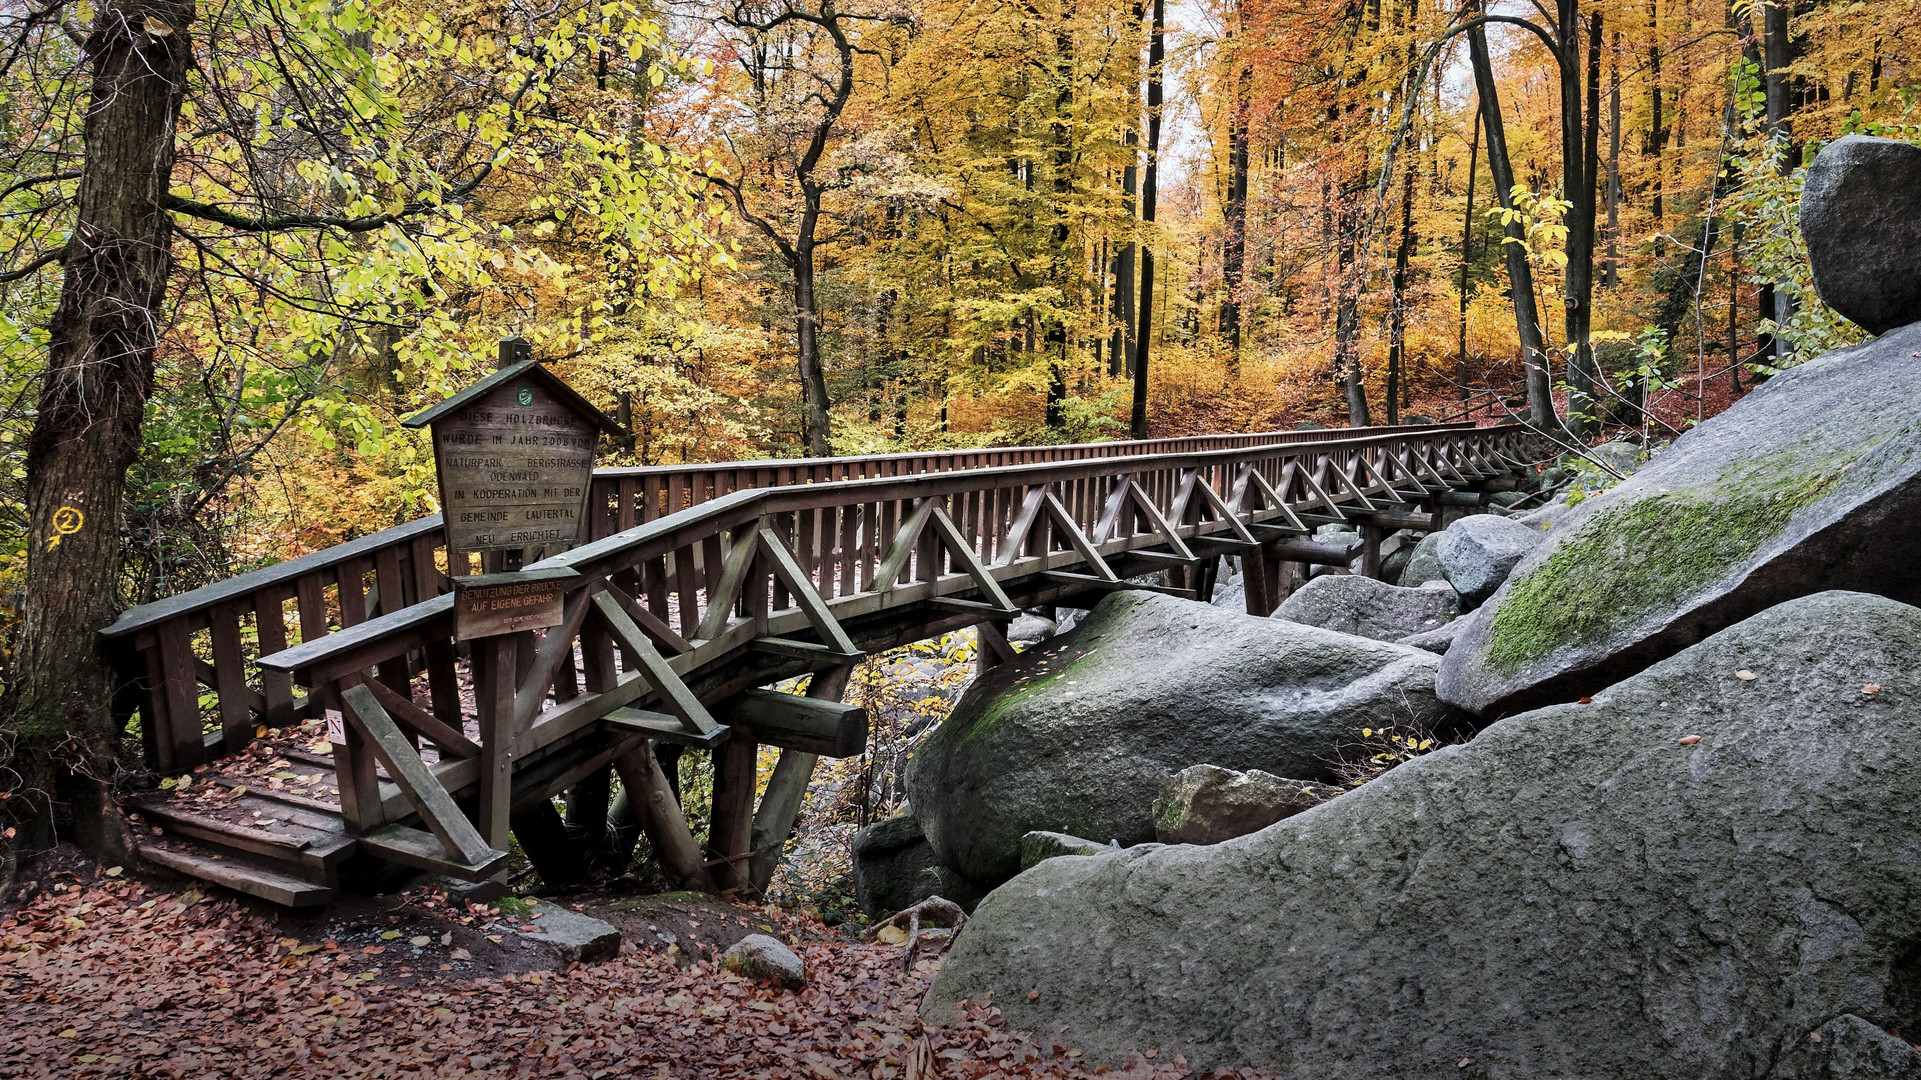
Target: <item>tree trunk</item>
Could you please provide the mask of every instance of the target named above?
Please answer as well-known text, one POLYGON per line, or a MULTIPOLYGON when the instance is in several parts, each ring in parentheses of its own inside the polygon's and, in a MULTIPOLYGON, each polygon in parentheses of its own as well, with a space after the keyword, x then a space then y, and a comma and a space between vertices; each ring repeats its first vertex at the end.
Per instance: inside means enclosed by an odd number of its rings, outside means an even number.
MULTIPOLYGON (((1069 243, 1072 238, 1069 203, 1073 154, 1069 130, 1073 105, 1072 38, 1063 31, 1055 34, 1055 77, 1056 93, 1050 135, 1053 146, 1053 190, 1055 197, 1055 217, 1052 233, 1053 245, 1052 274, 1064 306, 1073 272, 1069 252, 1069 243)), ((1045 410, 1045 423, 1051 430, 1064 430, 1066 425, 1065 403, 1067 394, 1066 378, 1069 361, 1069 337, 1065 314, 1050 320, 1046 333, 1049 373, 1045 410)))
POLYGON ((820 211, 818 196, 812 196, 802 218, 792 266, 796 312, 798 374, 802 385, 803 407, 803 434, 808 454, 814 457, 831 457, 829 404, 818 342, 819 311, 815 288, 815 253, 814 234, 820 211))
MULTIPOLYGON (((1524 233, 1518 221, 1506 226, 1505 258, 1526 376, 1530 423, 1544 429, 1556 423, 1547 368, 1547 354, 1540 327, 1531 269, 1522 240, 1524 233)), ((1471 61, 1479 100, 1490 169, 1498 201, 1503 209, 1513 209, 1512 192, 1515 181, 1505 139, 1505 131, 1485 31, 1478 27, 1469 32, 1471 61)))
MULTIPOLYGON (((1142 223, 1150 229, 1155 221, 1165 46, 1165 0, 1154 0, 1149 41, 1149 69, 1147 95, 1147 134, 1146 161, 1142 187, 1142 223)), ((1141 281, 1139 326, 1136 339, 1131 416, 1131 436, 1136 439, 1148 438, 1147 401, 1155 278, 1154 250, 1145 239, 1141 245, 1141 281)))
POLYGON ((1467 339, 1469 296, 1469 273, 1472 256, 1472 244, 1475 219, 1474 209, 1482 126, 1481 112, 1477 107, 1471 143, 1460 258, 1461 266, 1458 303, 1459 307, 1456 370, 1456 380, 1460 398, 1464 401, 1468 398, 1467 377, 1468 368, 1467 339))
POLYGON ((1360 211, 1358 194, 1344 183, 1338 210, 1336 271, 1338 294, 1335 332, 1336 374, 1342 388, 1351 427, 1370 427, 1372 420, 1367 399, 1359 349, 1359 282, 1356 268, 1360 211))
POLYGON ((1228 347, 1228 373, 1230 381, 1238 379, 1241 348, 1241 296, 1246 266, 1246 216, 1249 175, 1249 94, 1253 71, 1244 68, 1237 75, 1234 87, 1229 139, 1230 181, 1224 208, 1225 225, 1223 243, 1223 294, 1220 312, 1220 332, 1228 347))
POLYGON ((1667 122, 1664 115, 1665 102, 1662 75, 1663 52, 1660 43, 1658 17, 1658 0, 1649 0, 1649 20, 1650 42, 1647 61, 1649 84, 1650 125, 1648 134, 1647 151, 1651 163, 1650 210, 1657 227, 1662 222, 1664 215, 1664 187, 1662 169, 1668 134, 1667 122))
POLYGON ((119 769, 121 738, 114 710, 115 673, 96 635, 117 614, 121 568, 119 520, 127 470, 138 456, 145 406, 154 388, 154 356, 171 265, 171 218, 162 207, 175 159, 175 129, 192 60, 188 29, 196 14, 187 0, 120 0, 102 6, 86 44, 91 80, 75 226, 63 256, 64 277, 26 458, 29 537, 23 608, 6 716, 25 798, 15 799, 11 819, 25 823, 22 850, 42 849, 59 832, 102 854, 120 855, 118 831, 110 827, 108 788, 119 769))
POLYGON ((1600 98, 1600 70, 1598 60, 1601 42, 1602 16, 1598 11, 1589 17, 1588 52, 1585 108, 1583 100, 1580 60, 1580 20, 1578 0, 1560 0, 1563 60, 1561 67, 1563 152, 1565 198, 1570 204, 1564 222, 1568 229, 1564 248, 1568 261, 1564 278, 1564 337, 1568 350, 1569 413, 1575 432, 1589 437, 1601 428, 1600 405, 1596 398, 1603 377, 1596 368, 1590 338, 1592 312, 1595 224, 1596 163, 1598 156, 1598 126, 1582 121, 1598 114, 1600 98))
MULTIPOLYGON (((1138 150, 1140 137, 1136 122, 1131 121, 1124 135, 1126 161, 1122 175, 1122 210, 1130 234, 1116 254, 1113 267, 1114 282, 1111 308, 1115 324, 1110 347, 1110 375, 1115 378, 1131 376, 1134 362, 1136 249, 1133 235, 1138 177, 1138 150)), ((1134 116, 1138 118, 1140 107, 1140 54, 1137 44, 1134 51, 1135 70, 1131 79, 1129 97, 1134 116)), ((1141 13, 1138 2, 1135 7, 1136 23, 1140 21, 1141 13)))
POLYGON ((1415 169, 1410 154, 1410 162, 1403 175, 1402 210, 1399 239, 1391 281, 1390 314, 1390 339, 1386 396, 1387 424, 1394 425, 1400 422, 1401 403, 1407 393, 1406 316, 1406 298, 1410 257, 1417 241, 1414 231, 1413 210, 1415 169))
MULTIPOLYGON (((1785 177, 1793 172, 1797 155, 1793 152, 1791 82, 1788 69, 1795 58, 1790 37, 1790 7, 1778 0, 1762 4, 1764 15, 1764 80, 1768 131, 1774 147, 1778 172, 1785 177)), ((1778 325, 1786 325, 1793 315, 1793 295, 1785 285, 1777 284, 1766 289, 1764 299, 1772 301, 1763 307, 1764 313, 1778 325)), ((1787 363, 1793 350, 1788 342, 1777 335, 1770 335, 1772 362, 1778 365, 1787 363)))
POLYGON ((1610 67, 1609 107, 1610 111, 1610 140, 1607 167, 1607 221, 1606 230, 1608 246, 1602 281, 1602 288, 1612 290, 1619 285, 1620 249, 1620 223, 1619 214, 1622 189, 1619 166, 1622 141, 1622 125, 1620 78, 1618 60, 1621 34, 1617 29, 1614 33, 1614 47, 1610 67))

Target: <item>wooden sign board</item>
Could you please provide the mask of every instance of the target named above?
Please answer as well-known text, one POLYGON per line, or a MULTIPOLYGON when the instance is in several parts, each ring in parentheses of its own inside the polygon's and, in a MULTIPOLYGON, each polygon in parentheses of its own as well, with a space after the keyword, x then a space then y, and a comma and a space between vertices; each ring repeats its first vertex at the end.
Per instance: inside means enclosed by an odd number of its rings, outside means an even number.
POLYGON ((585 525, 598 432, 621 434, 623 430, 556 376, 529 358, 506 366, 450 398, 406 420, 407 427, 431 427, 449 563, 455 577, 465 572, 467 554, 576 544, 589 538, 585 525))
POLYGON ((519 550, 538 545, 572 544, 586 538, 582 528, 598 430, 597 424, 564 405, 546 386, 530 381, 509 383, 434 422, 432 432, 448 541, 452 550, 463 552, 519 550))
POLYGON ((469 576, 455 579, 455 639, 463 641, 558 625, 563 619, 564 594, 569 580, 577 576, 574 570, 554 569, 469 576))

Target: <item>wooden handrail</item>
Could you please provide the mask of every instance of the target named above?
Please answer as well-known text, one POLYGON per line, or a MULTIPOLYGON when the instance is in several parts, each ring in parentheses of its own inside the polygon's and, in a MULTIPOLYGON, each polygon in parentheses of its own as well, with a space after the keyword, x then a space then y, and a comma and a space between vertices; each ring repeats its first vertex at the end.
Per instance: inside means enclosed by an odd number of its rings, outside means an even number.
MULTIPOLYGON (((574 566, 622 591, 659 627, 678 620, 676 635, 695 636, 692 616, 722 559, 729 530, 763 517, 777 522, 811 574, 830 553, 837 566, 820 583, 824 608, 850 613, 847 597, 866 589, 909 501, 935 498, 952 504, 956 528, 987 557, 1019 502, 1011 493, 1050 484, 1079 528, 1093 534, 1114 473, 1136 474, 1156 505, 1173 507, 1180 470, 1208 471, 1215 486, 1234 461, 1258 461, 1278 480, 1282 457, 1355 463, 1380 457, 1383 447, 1431 447, 1505 439, 1510 429, 1457 426, 1238 434, 1117 443, 607 470, 595 474, 588 543, 538 564, 574 566)), ((437 515, 130 610, 102 633, 130 685, 122 709, 139 711, 148 760, 158 770, 175 771, 245 748, 259 723, 278 728, 338 707, 340 688, 320 679, 309 696, 295 695, 292 674, 341 656, 357 656, 359 670, 377 668, 382 681, 398 691, 423 668, 435 687, 436 714, 449 725, 458 720, 454 646, 443 622, 452 618, 437 515), (220 730, 207 734, 202 713, 208 687, 220 730), (290 618, 302 643, 288 650, 290 618)), ((792 583, 775 578, 764 585, 777 610, 786 608, 792 583)), ((1101 550, 1109 555, 1141 546, 1124 530, 1101 550)))
MULTIPOLYGON (((885 454, 830 458, 775 459, 595 469, 595 506, 606 506, 623 484, 643 486, 651 482, 663 491, 676 479, 684 481, 698 476, 770 474, 766 483, 733 484, 734 488, 781 486, 785 483, 815 483, 820 473, 843 473, 855 478, 877 475, 891 466, 908 466, 907 473, 1026 464, 1034 461, 1145 456, 1173 451, 1177 444, 1226 443, 1233 447, 1323 441, 1331 431, 1362 431, 1370 434, 1434 429, 1426 426, 1407 426, 1184 436, 1153 440, 885 454)), ((439 539, 442 517, 434 514, 211 584, 127 609, 100 634, 112 642, 178 617, 200 614, 218 605, 246 598, 262 590, 287 584, 304 575, 331 570, 358 558, 369 557, 384 548, 405 546, 424 535, 439 539)))

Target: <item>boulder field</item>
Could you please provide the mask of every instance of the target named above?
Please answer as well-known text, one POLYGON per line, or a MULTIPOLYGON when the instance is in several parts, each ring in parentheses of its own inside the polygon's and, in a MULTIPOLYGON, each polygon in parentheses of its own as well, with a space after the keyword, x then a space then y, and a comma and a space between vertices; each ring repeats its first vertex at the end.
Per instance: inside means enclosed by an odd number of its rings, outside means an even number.
POLYGON ((949 717, 916 748, 905 779, 908 797, 938 861, 987 888, 1019 872, 1021 836, 1041 829, 1126 845, 1154 841, 1153 803, 1164 782, 1189 765, 1208 764, 1307 781, 1332 780, 1334 760, 1365 726, 1441 726, 1457 716, 1435 698, 1431 685, 1441 657, 1423 650, 1269 618, 1253 617, 1150 592, 1110 594, 1071 632, 985 673, 949 717))
POLYGON ((1863 589, 1906 601, 1921 600, 1921 561, 1913 557, 1921 514, 1921 423, 1913 404, 1921 394, 1921 323, 1806 363, 1771 379, 1714 419, 1687 433, 1622 484, 1569 510, 1518 565, 1448 651, 1438 686, 1443 699, 1489 718, 1590 693, 1743 619, 1790 598, 1827 588, 1863 589))
POLYGON ((1110 854, 1048 859, 990 894, 956 943, 922 1009, 931 1022, 965 999, 991 996, 1010 1024, 1108 1061, 1151 1047, 1197 1066, 1254 1066, 1286 1077, 1670 1080, 1825 1080, 1921 1075, 1921 1056, 1891 1032, 1921 1033, 1921 836, 1904 826, 1921 796, 1921 609, 1861 593, 1830 592, 1789 601, 1714 635, 1591 698, 1510 717, 1463 744, 1420 757, 1355 790, 1250 835, 1208 847, 1146 844, 1110 854))

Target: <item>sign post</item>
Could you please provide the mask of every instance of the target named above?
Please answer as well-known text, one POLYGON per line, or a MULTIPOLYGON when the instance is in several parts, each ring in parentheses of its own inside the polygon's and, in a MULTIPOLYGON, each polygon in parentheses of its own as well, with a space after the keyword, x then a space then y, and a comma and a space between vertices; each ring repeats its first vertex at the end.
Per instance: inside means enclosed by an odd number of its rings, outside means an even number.
POLYGON ((469 555, 498 552, 519 553, 535 547, 565 547, 585 540, 595 445, 601 431, 620 436, 623 429, 529 355, 524 341, 509 339, 502 343, 503 367, 459 393, 405 420, 405 426, 431 430, 450 574, 455 583, 457 639, 465 640, 559 624, 563 571, 545 572, 537 577, 512 573, 470 574, 469 555))
POLYGON ((567 580, 579 576, 569 568, 472 574, 471 556, 482 555, 485 571, 504 571, 531 547, 561 548, 586 540, 595 442, 602 431, 619 437, 625 431, 532 357, 524 340, 503 340, 499 369, 464 390, 404 421, 407 427, 429 426, 433 443, 449 568, 455 591, 455 638, 469 643, 480 735, 478 829, 491 848, 508 848, 512 786, 513 718, 522 648, 532 649, 531 631, 561 624, 567 580))

